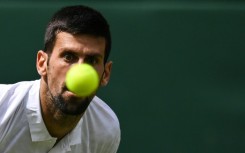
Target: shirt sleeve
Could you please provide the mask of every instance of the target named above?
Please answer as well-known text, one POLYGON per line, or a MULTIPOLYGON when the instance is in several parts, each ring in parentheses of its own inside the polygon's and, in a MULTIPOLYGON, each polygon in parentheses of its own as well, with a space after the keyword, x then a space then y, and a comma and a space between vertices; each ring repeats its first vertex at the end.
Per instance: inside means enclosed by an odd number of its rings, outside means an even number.
POLYGON ((112 153, 116 153, 118 150, 121 138, 120 133, 119 131, 119 135, 116 137, 112 143, 112 146, 110 148, 112 149, 109 151, 108 152, 112 153))

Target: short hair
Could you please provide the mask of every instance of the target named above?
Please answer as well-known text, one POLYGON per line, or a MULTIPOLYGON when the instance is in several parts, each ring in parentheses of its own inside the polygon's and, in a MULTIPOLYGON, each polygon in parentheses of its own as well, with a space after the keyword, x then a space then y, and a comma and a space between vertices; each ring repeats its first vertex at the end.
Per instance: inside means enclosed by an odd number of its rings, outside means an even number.
POLYGON ((94 9, 87 6, 80 5, 76 5, 74 6, 69 6, 61 8, 61 9, 54 14, 47 26, 45 34, 44 45, 44 51, 48 53, 52 53, 56 38, 56 35, 60 32, 67 32, 74 35, 79 34, 85 34, 98 37, 104 37, 106 41, 104 62, 106 62, 108 59, 110 53, 111 47, 111 37, 109 25, 106 20, 101 13, 94 9))

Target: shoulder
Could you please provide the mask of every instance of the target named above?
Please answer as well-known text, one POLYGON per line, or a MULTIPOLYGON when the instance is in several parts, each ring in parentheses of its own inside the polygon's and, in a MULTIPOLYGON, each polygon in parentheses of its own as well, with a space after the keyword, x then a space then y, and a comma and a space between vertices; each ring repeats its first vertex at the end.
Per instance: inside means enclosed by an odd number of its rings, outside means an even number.
MULTIPOLYGON (((99 143, 109 147, 107 148, 111 150, 116 150, 120 142, 121 134, 119 121, 116 115, 112 109, 102 100, 96 96, 92 101, 83 117, 83 128, 87 131, 89 131, 90 137, 94 137, 98 143, 99 143)), ((110 152, 109 150, 108 153, 110 152)))
POLYGON ((119 121, 117 116, 113 110, 102 100, 99 97, 95 96, 92 101, 88 108, 88 110, 87 115, 91 114, 95 115, 92 117, 95 117, 100 120, 104 122, 104 123, 108 122, 112 124, 113 122, 114 126, 115 126, 119 128, 120 124, 119 126, 119 121))
POLYGON ((108 115, 112 118, 111 119, 119 123, 119 121, 115 113, 109 106, 109 105, 106 104, 103 100, 96 96, 95 96, 93 100, 92 101, 91 106, 100 110, 102 114, 103 113, 108 115))
POLYGON ((41 81, 39 80, 35 80, 33 81, 23 81, 12 84, 0 84, 0 94, 3 94, 5 92, 9 92, 17 90, 19 90, 24 91, 20 89, 27 89, 34 85, 35 84, 37 84, 41 81))
POLYGON ((15 120, 13 120, 10 122, 13 116, 18 116, 18 114, 24 111, 25 106, 26 102, 26 98, 27 96, 30 92, 32 88, 35 88, 34 84, 38 84, 39 81, 26 81, 24 82, 20 82, 13 84, 0 84, 0 128, 1 130, 1 126, 6 126, 7 124, 11 124, 11 122, 15 120))
MULTIPOLYGON (((39 85, 39 80, 34 80, 36 81, 25 81, 19 82, 12 84, 0 84, 0 107, 3 102, 10 104, 21 100, 30 90, 35 84, 39 85)), ((17 104, 16 102, 15 104, 17 104)))

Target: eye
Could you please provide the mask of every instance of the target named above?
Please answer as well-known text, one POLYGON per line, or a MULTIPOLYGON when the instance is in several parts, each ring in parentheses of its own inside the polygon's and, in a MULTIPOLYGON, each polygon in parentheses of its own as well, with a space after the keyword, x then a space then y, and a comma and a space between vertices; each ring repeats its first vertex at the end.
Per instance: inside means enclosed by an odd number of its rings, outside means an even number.
POLYGON ((99 63, 99 58, 95 56, 89 56, 85 58, 85 62, 92 65, 95 65, 99 63))
POLYGON ((72 53, 66 52, 68 53, 64 53, 63 56, 64 60, 69 63, 74 62, 76 61, 77 57, 72 53))

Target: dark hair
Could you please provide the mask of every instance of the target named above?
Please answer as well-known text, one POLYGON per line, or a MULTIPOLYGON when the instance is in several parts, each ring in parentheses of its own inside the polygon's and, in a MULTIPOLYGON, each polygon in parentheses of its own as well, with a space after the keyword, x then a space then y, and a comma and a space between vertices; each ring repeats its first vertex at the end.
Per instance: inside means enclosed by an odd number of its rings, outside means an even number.
POLYGON ((105 59, 104 57, 105 62, 106 62, 109 56, 111 48, 111 36, 109 26, 106 20, 101 13, 89 7, 81 5, 76 5, 78 6, 70 6, 62 8, 54 14, 54 15, 48 24, 45 35, 44 46, 44 51, 48 53, 51 53, 53 49, 56 37, 56 35, 60 32, 67 32, 75 35, 76 34, 86 34, 94 36, 103 37, 104 37, 106 41, 105 54, 105 59))

